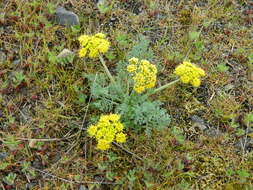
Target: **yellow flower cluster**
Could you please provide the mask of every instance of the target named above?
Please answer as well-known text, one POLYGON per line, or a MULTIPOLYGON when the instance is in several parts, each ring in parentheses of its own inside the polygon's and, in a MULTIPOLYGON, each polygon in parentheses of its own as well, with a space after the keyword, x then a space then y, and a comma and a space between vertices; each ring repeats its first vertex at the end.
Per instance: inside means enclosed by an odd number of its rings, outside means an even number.
POLYGON ((177 67, 174 72, 175 74, 179 76, 181 81, 184 83, 189 83, 193 85, 195 87, 199 87, 201 82, 199 78, 205 76, 205 71, 202 69, 187 61, 185 61, 177 67))
POLYGON ((156 66, 151 64, 149 61, 145 60, 140 60, 137 58, 134 57, 130 59, 129 62, 130 63, 127 68, 127 71, 133 75, 134 85, 134 90, 138 93, 142 93, 145 89, 154 87, 156 82, 156 78, 157 70, 156 66))
POLYGON ((82 35, 78 38, 81 48, 79 52, 79 56, 82 57, 89 56, 87 57, 93 58, 98 56, 100 52, 101 53, 106 53, 108 50, 110 46, 110 42, 106 39, 104 34, 102 33, 98 33, 92 36, 86 35, 82 35))
POLYGON ((102 150, 106 150, 110 148, 110 144, 115 140, 119 143, 124 143, 126 140, 126 136, 123 132, 123 128, 124 128, 123 124, 119 121, 120 119, 120 115, 116 114, 111 114, 107 115, 102 115, 99 120, 99 122, 95 125, 91 125, 88 129, 87 131, 90 137, 95 137, 98 142, 97 147, 98 149, 102 150))

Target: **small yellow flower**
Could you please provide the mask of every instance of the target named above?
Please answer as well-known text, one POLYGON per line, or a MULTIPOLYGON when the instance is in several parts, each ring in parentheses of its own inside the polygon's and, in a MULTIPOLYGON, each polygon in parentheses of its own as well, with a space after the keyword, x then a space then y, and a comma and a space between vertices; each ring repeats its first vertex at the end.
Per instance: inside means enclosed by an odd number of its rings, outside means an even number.
POLYGON ((116 122, 120 119, 120 115, 116 114, 110 114, 108 117, 109 120, 116 122))
POLYGON ((124 124, 118 123, 116 124, 115 125, 115 129, 119 132, 123 131, 124 126, 122 125, 124 124))
POLYGON ((115 136, 114 133, 109 133, 105 134, 104 138, 106 141, 111 143, 111 141, 112 143, 115 137, 113 136, 115 136))
POLYGON ((183 83, 190 83, 188 82, 192 79, 187 75, 182 75, 181 78, 180 78, 183 83))
POLYGON ((129 62, 132 64, 137 64, 139 60, 139 59, 134 57, 130 59, 129 58, 129 62))
POLYGON ((108 50, 110 46, 110 42, 106 39, 104 34, 102 33, 98 33, 92 36, 86 35, 82 35, 78 38, 81 48, 79 52, 79 56, 82 57, 88 56, 88 57, 92 58, 96 57, 101 53, 106 53, 108 50))
POLYGON ((96 135, 97 130, 97 126, 93 125, 91 125, 88 129, 87 131, 90 136, 92 137, 96 135))
POLYGON ((99 141, 98 139, 97 149, 104 150, 106 150, 110 148, 110 142, 106 141, 107 140, 100 139, 99 141))
POLYGON ((116 140, 118 143, 122 143, 126 142, 126 135, 123 133, 118 133, 116 136, 116 140))
POLYGON ((181 81, 186 84, 189 83, 193 86, 195 87, 199 87, 201 83, 200 78, 205 76, 205 71, 202 69, 187 61, 185 61, 177 67, 174 72, 175 74, 179 76, 181 81))
POLYGON ((97 146, 97 148, 101 150, 105 150, 109 148, 111 143, 115 140, 118 142, 125 142, 126 140, 126 135, 122 132, 124 127, 122 123, 118 120, 120 120, 120 115, 116 114, 110 114, 108 115, 102 115, 96 125, 91 125, 87 130, 89 136, 94 137, 95 137, 98 143, 97 146))
POLYGON ((101 117, 100 115, 99 123, 108 123, 109 125, 108 116, 109 115, 102 115, 101 117))
POLYGON ((105 34, 101 33, 97 33, 96 35, 95 33, 95 37, 102 38, 102 39, 105 38, 105 34))
POLYGON ((194 87, 199 87, 201 83, 200 79, 198 78, 194 78, 191 83, 194 87))
POLYGON ((101 129, 99 129, 96 134, 95 136, 97 140, 102 138, 104 135, 104 131, 101 129))
POLYGON ((83 48, 79 50, 79 57, 85 57, 87 52, 87 49, 85 48, 83 48))
POLYGON ((80 43, 80 45, 84 47, 85 46, 87 45, 90 39, 90 36, 86 35, 81 35, 78 39, 80 43))
POLYGON ((134 89, 138 94, 142 93, 145 89, 144 87, 139 86, 135 86, 134 89))
POLYGON ((137 68, 136 65, 130 65, 127 67, 127 71, 131 73, 132 72, 136 71, 137 68))
POLYGON ((129 59, 129 63, 130 63, 127 68, 127 71, 132 74, 132 75, 134 82, 134 91, 138 92, 136 93, 141 93, 147 89, 149 88, 153 88, 154 87, 156 82, 156 78, 157 70, 155 65, 150 64, 150 62, 146 60, 140 60, 140 62, 138 58, 132 57, 134 58, 129 59))

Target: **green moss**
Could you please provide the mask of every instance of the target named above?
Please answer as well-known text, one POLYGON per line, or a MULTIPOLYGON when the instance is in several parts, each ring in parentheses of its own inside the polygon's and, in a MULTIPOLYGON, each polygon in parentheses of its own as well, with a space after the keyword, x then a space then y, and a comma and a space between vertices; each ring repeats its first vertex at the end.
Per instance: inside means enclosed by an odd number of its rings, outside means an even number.
POLYGON ((250 1, 242 0, 236 2, 213 0, 203 3, 195 0, 183 1, 149 1, 145 0, 131 1, 115 0, 106 14, 101 14, 94 1, 64 1, 58 0, 38 1, 34 0, 30 1, 9 0, 1 4, 0 22, 1 26, 0 71, 0 139, 1 146, 0 187, 26 189, 28 178, 34 186, 30 188, 59 189, 77 189, 81 186, 68 181, 99 181, 123 184, 97 185, 89 184, 90 189, 98 185, 100 189, 158 189, 208 189, 243 190, 253 189, 252 178, 252 150, 248 149, 242 155, 233 145, 239 141, 230 127, 236 123, 243 130, 245 126, 240 118, 251 111, 253 105, 252 96, 252 83, 246 75, 252 73, 251 59, 252 49, 252 35, 245 12, 250 1), (102 153, 95 149, 96 143, 87 137, 85 130, 91 120, 102 114, 91 107, 95 99, 91 94, 86 75, 100 73, 102 69, 97 60, 75 58, 63 63, 57 61, 57 55, 65 48, 77 53, 79 48, 77 37, 82 34, 91 34, 97 32, 105 32, 111 42, 111 52, 105 59, 111 72, 116 73, 116 62, 125 57, 139 35, 144 35, 148 42, 142 39, 144 49, 149 50, 142 55, 143 48, 136 48, 131 55, 143 56, 159 67, 157 87, 175 79, 173 69, 185 59, 189 59, 206 71, 207 75, 199 89, 180 84, 153 96, 153 100, 163 101, 163 107, 172 117, 171 124, 163 131, 154 131, 150 137, 141 132, 137 134, 129 131, 127 142, 123 148, 116 145, 108 152, 102 153), (53 14, 58 3, 79 15, 81 25, 72 29, 58 26, 53 22, 53 14), (203 131, 194 131, 190 119, 191 115, 197 115, 222 132, 220 137, 207 137, 203 131), (9 187, 2 181, 11 173, 16 173, 15 186, 9 187), (196 44, 188 38, 191 31, 200 32, 196 44), (41 178, 42 170, 55 176, 54 180, 41 178), (19 84, 14 78, 17 72, 25 76, 19 84), (216 69, 221 65, 226 68, 216 69), (31 167, 24 167, 28 163, 31 167), (39 167, 41 171, 34 170, 39 167))
POLYGON ((183 9, 179 12, 179 16, 178 19, 181 24, 186 25, 190 25, 192 23, 191 10, 187 9, 183 9))

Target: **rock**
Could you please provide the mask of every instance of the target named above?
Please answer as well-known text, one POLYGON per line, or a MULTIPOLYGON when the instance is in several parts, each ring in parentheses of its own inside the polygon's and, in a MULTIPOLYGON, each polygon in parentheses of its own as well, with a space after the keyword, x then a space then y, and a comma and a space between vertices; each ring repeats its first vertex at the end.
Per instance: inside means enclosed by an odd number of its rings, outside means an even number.
POLYGON ((43 161, 38 158, 36 158, 32 161, 31 165, 33 168, 38 169, 43 169, 44 167, 42 162, 43 161))
POLYGON ((21 61, 20 59, 16 59, 13 61, 13 65, 16 66, 20 65, 21 61))
POLYGON ((99 4, 105 4, 107 2, 104 0, 96 0, 96 3, 99 4))
POLYGON ((193 124, 192 124, 195 129, 195 127, 202 131, 206 130, 208 128, 203 119, 196 115, 193 115, 191 118, 193 124))
POLYGON ((74 52, 71 51, 67 49, 63 49, 57 56, 57 58, 65 58, 69 56, 74 55, 74 52))
POLYGON ((79 190, 88 190, 84 185, 80 185, 79 190))
POLYGON ((195 115, 191 116, 191 118, 193 127, 197 128, 202 131, 203 131, 206 136, 212 137, 217 138, 215 137, 219 137, 223 134, 222 133, 219 129, 214 128, 216 127, 211 126, 203 120, 203 119, 196 115, 195 115))
POLYGON ((236 87, 232 84, 227 84, 224 88, 225 91, 227 92, 235 88, 236 87))
POLYGON ((62 7, 58 7, 56 10, 56 15, 55 13, 56 18, 56 22, 60 25, 67 26, 79 25, 79 20, 78 16, 74 13, 70 11, 68 11, 64 8, 62 7))
POLYGON ((214 128, 211 128, 207 129, 204 131, 205 135, 210 136, 208 137, 213 137, 214 138, 222 136, 222 132, 218 129, 214 128))
POLYGON ((38 184, 35 182, 30 182, 32 183, 27 183, 26 186, 26 190, 31 190, 35 188, 38 184))
POLYGON ((0 152, 0 160, 3 160, 8 157, 8 153, 6 152, 0 152))

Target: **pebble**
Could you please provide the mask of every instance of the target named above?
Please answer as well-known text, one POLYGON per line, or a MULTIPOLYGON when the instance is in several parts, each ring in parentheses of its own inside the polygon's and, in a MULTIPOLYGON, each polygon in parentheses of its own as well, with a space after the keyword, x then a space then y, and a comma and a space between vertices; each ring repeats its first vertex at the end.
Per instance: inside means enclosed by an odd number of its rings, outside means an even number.
POLYGON ((214 137, 214 138, 222 136, 222 132, 218 129, 214 128, 216 127, 211 126, 203 120, 203 119, 196 115, 195 115, 191 116, 191 118, 193 127, 195 127, 204 132, 205 135, 210 137, 214 137))
POLYGON ((17 59, 13 61, 13 65, 16 66, 20 65, 21 61, 20 59, 17 59))
POLYGON ((63 49, 57 56, 57 58, 65 58, 71 55, 74 55, 74 52, 73 52, 68 49, 63 49))
POLYGON ((82 184, 79 188, 79 190, 89 190, 83 185, 82 184))
POLYGON ((30 190, 35 189, 35 186, 38 185, 36 182, 30 182, 32 183, 27 183, 26 186, 26 190, 30 190))
POLYGON ((194 116, 191 116, 192 124, 193 122, 193 127, 196 127, 202 131, 206 130, 208 128, 203 119, 196 115, 192 115, 194 116))
POLYGON ((56 10, 56 15, 55 13, 56 18, 56 22, 60 25, 67 26, 79 25, 79 19, 77 15, 71 11, 67 11, 64 7, 58 7, 56 10))
POLYGON ((8 153, 4 152, 0 152, 0 160, 3 160, 8 157, 8 153))
POLYGON ((222 136, 222 132, 218 129, 214 128, 211 128, 206 130, 205 129, 204 134, 210 137, 213 137, 214 138, 222 136))

